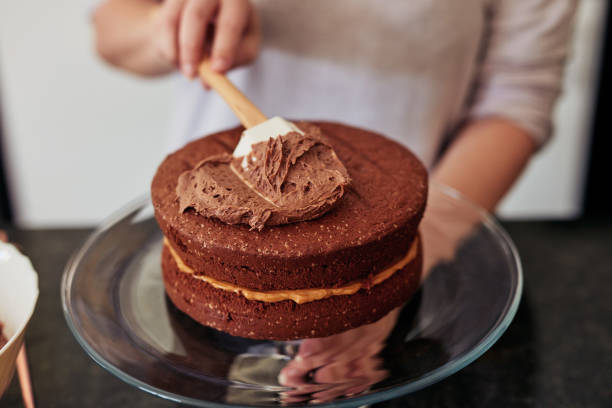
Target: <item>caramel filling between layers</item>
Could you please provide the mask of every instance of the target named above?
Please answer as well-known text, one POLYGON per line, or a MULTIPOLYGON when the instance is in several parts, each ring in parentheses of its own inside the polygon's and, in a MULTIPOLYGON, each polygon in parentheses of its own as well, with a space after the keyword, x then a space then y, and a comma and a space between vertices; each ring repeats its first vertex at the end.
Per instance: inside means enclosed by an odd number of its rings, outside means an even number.
POLYGON ((364 288, 369 288, 381 283, 403 268, 416 258, 417 254, 419 237, 417 236, 414 240, 407 254, 401 260, 370 278, 351 282, 344 286, 336 288, 313 288, 289 290, 282 290, 260 291, 245 288, 225 282, 203 275, 195 274, 193 269, 184 263, 178 254, 169 243, 168 239, 164 236, 164 244, 169 250, 178 268, 181 272, 191 274, 193 278, 201 280, 218 289, 235 293, 243 296, 249 300, 259 301, 272 303, 287 300, 291 300, 298 304, 306 303, 323 299, 334 296, 351 295, 364 288))

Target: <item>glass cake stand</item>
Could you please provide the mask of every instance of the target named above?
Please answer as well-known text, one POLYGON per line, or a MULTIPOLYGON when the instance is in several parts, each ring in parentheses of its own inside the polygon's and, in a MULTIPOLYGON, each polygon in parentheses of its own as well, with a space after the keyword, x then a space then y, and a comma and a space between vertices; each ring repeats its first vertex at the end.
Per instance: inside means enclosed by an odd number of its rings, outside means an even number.
POLYGON ((433 185, 430 190, 428 209, 421 226, 425 254, 424 281, 421 288, 406 305, 394 311, 376 323, 326 338, 295 341, 256 341, 231 336, 200 325, 176 309, 166 297, 161 279, 160 256, 162 236, 153 217, 153 209, 147 197, 125 207, 94 232, 69 262, 64 273, 61 291, 64 312, 69 327, 80 344, 97 363, 127 383, 165 399, 202 407, 297 406, 306 405, 345 407, 365 405, 400 396, 423 388, 447 377, 469 364, 491 347, 509 325, 518 307, 522 289, 522 274, 518 254, 506 233, 486 212, 469 203, 449 188, 433 185))

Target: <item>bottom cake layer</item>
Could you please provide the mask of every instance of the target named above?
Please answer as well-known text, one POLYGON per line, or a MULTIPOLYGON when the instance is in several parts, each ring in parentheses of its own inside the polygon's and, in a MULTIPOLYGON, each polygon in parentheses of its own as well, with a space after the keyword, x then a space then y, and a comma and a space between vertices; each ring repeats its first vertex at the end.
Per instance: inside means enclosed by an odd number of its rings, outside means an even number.
POLYGON ((299 304, 289 300, 274 302, 264 302, 247 299, 239 294, 216 288, 180 270, 169 249, 165 245, 162 254, 162 267, 164 284, 168 295, 176 307, 200 323, 236 336, 258 339, 287 340, 328 336, 376 321, 406 301, 418 288, 422 266, 422 250, 420 240, 417 240, 417 256, 407 265, 382 282, 369 289, 362 289, 352 295, 333 296, 320 300, 299 304))

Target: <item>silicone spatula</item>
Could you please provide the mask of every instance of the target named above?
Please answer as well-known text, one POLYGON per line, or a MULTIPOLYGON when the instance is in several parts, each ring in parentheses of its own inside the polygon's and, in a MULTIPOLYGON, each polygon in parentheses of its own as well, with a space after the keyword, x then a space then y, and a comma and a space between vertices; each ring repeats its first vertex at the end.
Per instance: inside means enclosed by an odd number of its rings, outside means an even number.
POLYGON ((234 157, 246 156, 251 150, 251 145, 292 132, 303 133, 296 125, 278 116, 269 119, 223 74, 217 73, 211 69, 209 59, 204 59, 199 66, 199 76, 224 99, 246 129, 242 134, 241 138, 233 153, 234 157))

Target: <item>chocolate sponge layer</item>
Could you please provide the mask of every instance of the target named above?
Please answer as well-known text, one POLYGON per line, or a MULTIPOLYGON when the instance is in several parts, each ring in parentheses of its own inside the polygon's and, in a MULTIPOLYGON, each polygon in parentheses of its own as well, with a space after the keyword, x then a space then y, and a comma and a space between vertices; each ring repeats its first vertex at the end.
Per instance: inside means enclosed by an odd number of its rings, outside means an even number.
POLYGON ((425 207, 427 192, 427 174, 423 165, 408 149, 376 133, 336 123, 313 122, 321 128, 347 169, 352 181, 336 207, 318 219, 275 227, 267 227, 260 231, 250 231, 248 227, 227 225, 217 220, 203 217, 193 212, 180 213, 175 191, 179 175, 206 157, 233 150, 243 129, 237 128, 217 133, 195 141, 167 157, 159 167, 152 184, 152 198, 156 218, 164 234, 185 262, 197 272, 247 288, 262 290, 337 287, 381 271, 403 257, 414 239, 425 207))
POLYGON ((369 289, 363 289, 352 295, 332 297, 308 303, 298 304, 290 300, 270 303, 249 300, 238 294, 214 288, 205 282, 179 270, 168 248, 164 246, 162 257, 163 278, 167 294, 176 307, 200 323, 237 336, 258 339, 284 340, 317 337, 324 337, 376 321, 406 301, 417 290, 420 279, 422 264, 422 250, 419 239, 417 256, 413 261, 381 283, 369 289))

